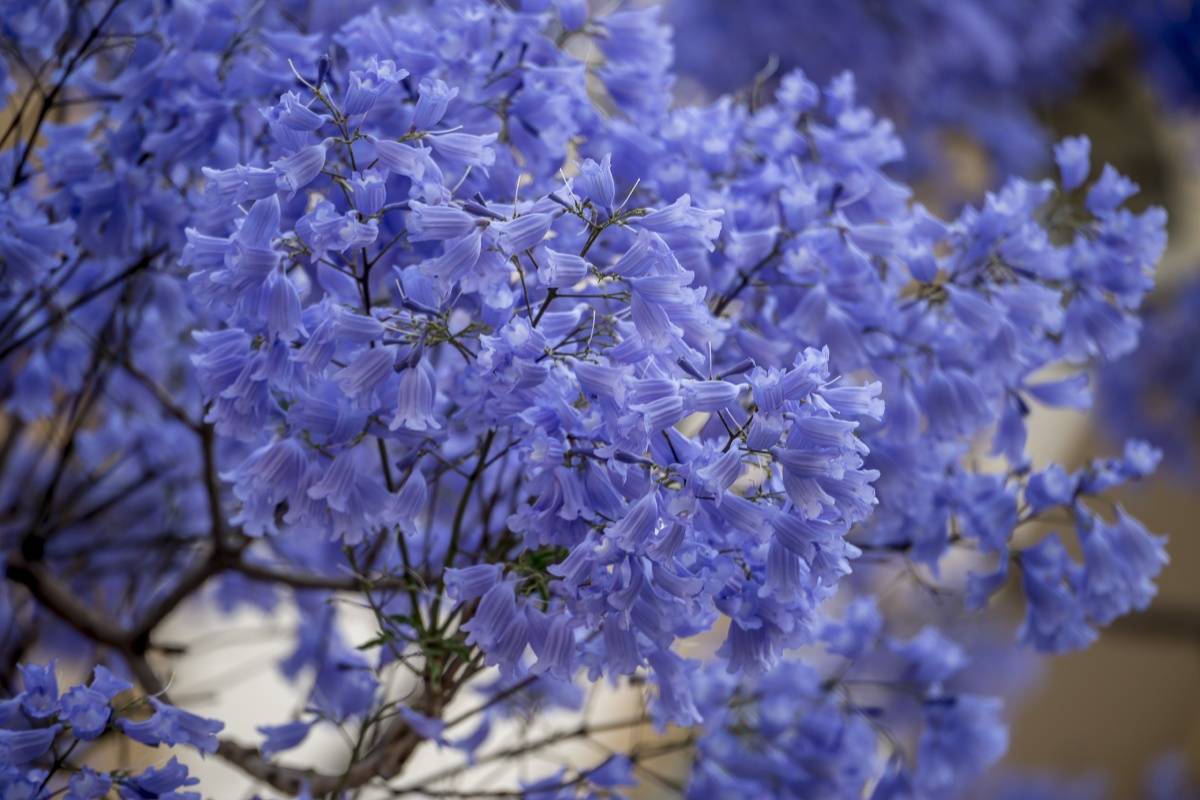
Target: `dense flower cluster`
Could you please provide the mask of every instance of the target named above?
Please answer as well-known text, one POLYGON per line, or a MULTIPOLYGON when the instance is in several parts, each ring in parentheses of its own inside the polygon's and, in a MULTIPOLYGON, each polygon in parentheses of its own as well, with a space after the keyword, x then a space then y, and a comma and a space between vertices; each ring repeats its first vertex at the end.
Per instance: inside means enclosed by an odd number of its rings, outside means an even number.
POLYGON ((930 798, 959 796, 972 779, 1001 756, 1007 745, 1000 699, 961 690, 953 681, 969 662, 964 649, 931 627, 906 640, 881 635, 883 620, 870 602, 858 602, 841 622, 828 625, 821 638, 847 662, 834 679, 826 679, 805 664, 785 661, 750 689, 728 675, 712 671, 698 675, 697 695, 706 714, 691 794, 698 797, 725 797, 736 791, 759 793, 769 786, 772 797, 815 797, 930 798), (915 770, 910 768, 899 740, 908 729, 916 729, 915 770))
MULTIPOLYGON (((92 58, 49 78, 94 115, 55 123, 3 152, 6 180, 3 394, 9 415, 5 495, 6 623, 18 658, 47 618, 60 621, 42 643, 80 634, 120 656, 155 708, 150 719, 115 723, 128 738, 213 751, 284 793, 326 796, 395 778, 422 740, 476 754, 504 715, 578 703, 574 679, 648 681, 655 721, 698 728, 697 761, 688 795, 848 796, 956 797, 1005 750, 1000 700, 970 685, 971 643, 935 626, 911 631, 874 597, 888 568, 958 584, 971 607, 985 606, 1014 570, 1028 602, 1021 640, 1044 652, 1085 646, 1112 619, 1146 605, 1166 557, 1160 540, 1122 512, 1099 516, 1088 500, 1154 469, 1158 452, 1140 443, 1076 473, 1029 463, 1024 426, 1031 404, 1085 407, 1089 366, 1127 354, 1137 343, 1139 306, 1165 243, 1163 212, 1125 209, 1136 187, 1109 166, 1093 171, 1085 138, 1057 146, 1060 182, 1013 180, 951 221, 934 216, 888 173, 904 151, 890 124, 858 104, 849 74, 819 87, 798 70, 783 77, 775 98, 672 109, 669 33, 651 9, 591 14, 582 1, 526 2, 518 12, 483 0, 445 0, 328 23, 289 6, 250 12, 224 3, 99 5, 77 19, 27 15, 3 32, 35 64, 56 41, 92 58), (220 726, 168 705, 148 654, 158 624, 184 600, 210 584, 221 606, 293 604, 300 614, 294 650, 278 667, 307 692, 299 718, 264 728, 261 748, 215 739, 220 726), (273 763, 319 724, 354 729, 359 739, 345 775, 326 775, 273 763), (338 625, 336 591, 353 593, 378 622, 376 638, 357 647, 338 625), (1052 511, 1072 515, 1081 561, 1053 535, 1031 544, 1019 529, 1052 511), (446 708, 467 683, 486 697, 471 733, 446 708), (720 630, 724 640, 708 666, 680 654, 682 642, 720 630), (872 682, 887 696, 867 699, 851 682, 872 682), (390 689, 396 676, 415 680, 400 699, 390 689)), ((617 757, 526 786, 526 797, 616 795, 637 776, 635 761, 617 757)), ((37 746, 12 745, 11 778, 52 785, 54 724, 37 726, 37 746)), ((86 707, 68 735, 104 732, 109 708, 86 707)))
MULTIPOLYGON (((225 519, 216 485, 216 441, 201 423, 203 401, 188 360, 192 331, 204 317, 178 266, 189 218, 210 206, 203 191, 203 167, 236 162, 265 128, 256 108, 284 92, 289 57, 314 62, 321 46, 320 30, 335 18, 296 1, 255 9, 240 3, 125 1, 5 3, 0 28, 0 74, 9 103, 0 145, 0 391, 4 406, 0 459, 3 555, 8 581, 0 590, 0 653, 6 675, 14 675, 13 663, 38 645, 87 661, 98 646, 145 653, 151 630, 203 582, 194 555, 225 519)), ((41 797, 58 790, 45 770, 87 730, 111 732, 91 687, 72 688, 62 699, 69 724, 55 740, 55 728, 9 715, 2 727, 39 744, 9 751, 1 795, 41 797)), ((189 781, 184 765, 174 761, 141 777, 112 778, 123 796, 166 797, 189 781)), ((179 719, 164 708, 153 724, 125 722, 127 736, 143 743, 188 741, 169 734, 179 719)), ((98 797, 109 779, 74 777, 74 797, 98 797)))

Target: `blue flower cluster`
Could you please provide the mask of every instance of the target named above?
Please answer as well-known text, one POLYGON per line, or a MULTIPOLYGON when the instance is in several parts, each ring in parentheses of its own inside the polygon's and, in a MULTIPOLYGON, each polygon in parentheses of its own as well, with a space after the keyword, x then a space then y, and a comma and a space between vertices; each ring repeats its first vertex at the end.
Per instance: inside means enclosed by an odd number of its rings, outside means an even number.
POLYGON ((858 669, 827 680, 803 663, 785 662, 751 688, 715 672, 702 674, 697 693, 707 713, 688 796, 699 798, 730 797, 735 790, 774 797, 868 797, 879 799, 960 797, 976 776, 1002 755, 1008 743, 998 698, 947 689, 943 684, 966 665, 962 650, 929 628, 908 642, 890 641, 886 648, 903 680, 858 677, 858 669), (899 738, 903 726, 916 730, 916 768, 909 770, 899 738))
MULTIPOLYGON (((1136 346, 1139 307, 1165 243, 1165 213, 1124 207, 1138 188, 1109 166, 1093 170, 1086 138, 1057 146, 1060 182, 1013 179, 953 220, 934 216, 893 175, 904 150, 891 124, 859 104, 848 73, 821 87, 796 70, 768 97, 673 108, 670 35, 654 9, 594 12, 577 0, 525 2, 519 11, 481 0, 442 0, 332 21, 289 2, 269 9, 224 2, 116 2, 4 22, 27 64, 77 52, 55 75, 13 73, 10 80, 55 81, 29 131, 14 123, 14 145, 0 152, 5 179, 0 394, 13 421, 5 436, 4 618, 17 654, 34 638, 81 653, 80 637, 124 657, 155 708, 150 719, 115 723, 128 738, 212 751, 284 793, 324 796, 395 778, 423 740, 479 754, 499 717, 579 703, 576 679, 647 682, 654 719, 699 731, 691 797, 776 796, 954 797, 1005 750, 1000 700, 970 686, 970 644, 932 626, 910 635, 875 602, 882 567, 961 582, 969 606, 982 606, 1018 572, 1029 615, 1020 638, 1044 652, 1087 645, 1098 626, 1146 605, 1166 557, 1161 542, 1125 514, 1097 515, 1091 499, 1153 470, 1158 453, 1140 443, 1074 474, 1029 462, 1025 421, 1032 405, 1086 407, 1089 369, 1136 346), (148 656, 163 618, 206 587, 221 607, 292 605, 300 614, 294 648, 279 669, 306 694, 299 719, 265 727, 258 749, 215 737, 220 726, 169 705, 148 656), (340 726, 358 736, 345 774, 328 776, 275 763, 319 725, 340 726), (375 638, 355 644, 340 627, 334 592, 350 593, 378 622, 375 638), (1070 513, 1083 560, 1053 537, 1031 543, 1022 526, 1070 513), (471 733, 447 709, 468 684, 486 697, 471 733), (717 633, 724 638, 708 666, 682 654, 688 640, 717 633), (89 113, 50 120, 58 95, 89 113), (841 668, 797 654, 803 645, 826 650, 841 668), (397 676, 415 681, 401 700, 389 689, 397 676), (887 695, 874 701, 859 691, 869 681, 887 695)), ((618 757, 526 787, 529 797, 619 796, 638 764, 618 757)), ((55 732, 42 745, 12 749, 22 776, 50 761, 55 732)), ((70 731, 106 730, 108 717, 89 705, 70 731)))
POLYGON ((20 668, 25 690, 0 703, 0 785, 6 798, 50 798, 50 781, 59 771, 69 773, 62 796, 67 800, 92 800, 109 796, 114 789, 124 799, 159 798, 163 800, 199 800, 200 793, 180 790, 198 783, 174 757, 161 767, 151 767, 135 775, 122 770, 104 774, 69 762, 70 754, 109 733, 119 731, 135 742, 154 747, 162 744, 191 746, 201 753, 212 753, 217 747, 216 735, 224 726, 220 722, 209 720, 151 698, 152 715, 138 722, 127 716, 117 717, 143 706, 137 701, 113 705, 133 687, 100 664, 95 667, 92 680, 59 694, 55 661, 45 665, 28 664, 20 668), (48 756, 50 768, 35 766, 48 756))
MULTIPOLYGON (((296 2, 246 16, 241 3, 88 2, 7 3, 1 28, 10 89, 18 88, 0 145, 0 390, 5 412, 0 499, 7 511, 1 525, 10 573, 22 562, 51 564, 73 593, 101 599, 101 614, 131 628, 173 608, 168 584, 191 564, 195 549, 224 515, 216 493, 216 445, 201 423, 203 399, 188 358, 192 332, 207 312, 188 289, 178 265, 188 219, 210 206, 202 187, 204 167, 235 160, 263 129, 255 106, 286 88, 278 76, 292 54, 310 54, 318 37, 285 25, 296 2)), ((69 627, 14 594, 1 606, 14 634, 3 643, 6 654, 24 649, 23 638, 46 624, 45 637, 71 642, 69 627)))

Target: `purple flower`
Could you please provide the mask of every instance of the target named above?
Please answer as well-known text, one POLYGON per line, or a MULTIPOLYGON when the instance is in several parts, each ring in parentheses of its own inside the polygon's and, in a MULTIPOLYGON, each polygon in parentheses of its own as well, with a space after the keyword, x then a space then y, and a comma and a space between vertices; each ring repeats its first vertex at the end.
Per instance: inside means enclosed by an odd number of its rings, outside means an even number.
POLYGON ((429 205, 416 201, 410 201, 408 219, 409 238, 413 241, 442 241, 459 238, 471 233, 476 225, 476 219, 455 205, 429 205))
POLYGON ((1086 181, 1090 168, 1090 159, 1091 143, 1087 137, 1068 137, 1055 146, 1054 153, 1062 178, 1063 189, 1068 191, 1079 187, 1086 181))
POLYGON ((72 775, 69 781, 65 800, 90 800, 107 796, 112 786, 112 779, 106 774, 96 772, 84 766, 79 772, 72 775))
POLYGON ((264 758, 270 759, 277 753, 292 749, 300 745, 307 736, 314 725, 313 721, 297 721, 274 726, 260 726, 256 729, 265 736, 265 740, 260 750, 264 758))
POLYGON ((0 764, 8 766, 23 766, 31 763, 48 751, 63 726, 56 724, 47 728, 33 729, 20 731, 0 730, 0 764))
POLYGON ((151 767, 128 779, 128 789, 121 787, 122 797, 133 800, 144 797, 167 798, 171 800, 199 800, 199 793, 176 791, 185 787, 199 784, 199 779, 189 776, 187 768, 173 757, 161 768, 151 767))
POLYGON ((147 720, 134 722, 127 719, 120 720, 117 725, 120 730, 132 739, 150 746, 165 744, 173 746, 182 744, 192 746, 202 753, 212 753, 216 751, 218 743, 216 735, 225 727, 223 722, 207 719, 159 701, 154 698, 148 698, 154 712, 147 720))
POLYGON ((491 146, 497 138, 496 134, 477 135, 459 132, 434 134, 427 137, 434 151, 441 157, 454 164, 486 168, 495 162, 495 152, 491 146))
POLYGON ((99 737, 105 730, 111 714, 108 697, 93 688, 77 686, 64 693, 62 700, 62 716, 71 726, 71 732, 80 739, 91 740, 99 737))
POLYGON ((461 568, 447 568, 445 580, 448 595, 462 604, 479 598, 501 582, 503 567, 498 564, 479 564, 461 568))
POLYGON ((292 195, 308 185, 319 175, 325 164, 327 149, 324 143, 303 148, 291 155, 271 163, 277 173, 277 185, 279 189, 292 195))
POLYGON ((458 96, 460 90, 456 87, 451 88, 442 80, 430 77, 421 79, 418 89, 418 98, 413 113, 412 127, 417 130, 430 130, 440 122, 445 115, 450 102, 458 96))
POLYGON ((1001 757, 1007 748, 1008 737, 1000 717, 1001 705, 999 699, 970 695, 961 695, 925 701, 925 726, 918 744, 916 783, 928 797, 953 796, 965 785, 1001 757))
POLYGON ((19 667, 25 689, 20 696, 22 710, 31 718, 40 720, 52 717, 59 711, 59 694, 56 673, 56 660, 52 660, 44 665, 26 664, 19 667))

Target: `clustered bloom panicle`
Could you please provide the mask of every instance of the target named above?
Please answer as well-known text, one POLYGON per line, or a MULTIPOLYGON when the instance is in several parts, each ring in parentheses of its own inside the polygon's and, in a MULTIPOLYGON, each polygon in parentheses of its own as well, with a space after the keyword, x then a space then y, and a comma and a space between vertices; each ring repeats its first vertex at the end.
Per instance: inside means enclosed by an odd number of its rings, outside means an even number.
MULTIPOLYGON (((44 122, 46 143, 3 150, 6 288, 0 385, 15 426, 4 443, 14 516, 4 526, 7 614, 22 631, 53 620, 47 642, 92 638, 151 695, 148 719, 114 718, 104 689, 78 686, 58 700, 53 668, 29 667, 0 782, 47 787, 63 742, 116 731, 144 744, 184 744, 225 758, 282 792, 328 796, 395 777, 422 740, 477 756, 504 717, 580 703, 577 681, 646 682, 653 721, 695 728, 697 758, 687 795, 957 797, 1006 749, 1001 700, 983 691, 975 639, 949 621, 941 631, 874 601, 896 565, 947 583, 978 607, 1014 577, 1027 599, 1021 640, 1044 652, 1085 646, 1102 626, 1148 603, 1166 557, 1160 540, 1123 512, 1103 517, 1091 499, 1154 470, 1158 452, 1140 443, 1076 473, 1030 463, 1024 423, 1033 405, 1085 407, 1090 365, 1124 355, 1137 343, 1139 306, 1165 243, 1163 211, 1125 208, 1136 187, 1107 165, 1095 175, 1084 138, 1059 146, 1060 182, 1013 179, 951 220, 930 213, 889 172, 905 152, 891 124, 860 105, 849 73, 819 87, 798 70, 785 75, 772 101, 671 107, 670 34, 652 9, 593 14, 583 2, 377 4, 346 20, 215 1, 168 5, 130 1, 81 11, 78 22, 115 38, 68 87, 97 112, 71 123, 44 122), (259 750, 216 737, 222 725, 168 704, 145 656, 159 621, 205 586, 221 608, 293 606, 302 619, 280 673, 305 688, 301 714, 263 728, 259 750), (321 775, 272 763, 320 725, 358 730, 361 742, 345 775, 321 775), (340 627, 335 592, 354 593, 376 622, 377 636, 360 645, 340 627), (1022 529, 1052 511, 1072 515, 1082 559, 1051 536, 1033 544, 1022 529), (485 696, 472 733, 446 708, 466 686, 485 696), (720 632, 708 664, 686 655, 690 641, 720 632), (38 425, 58 419, 66 446, 46 452, 38 425), (391 676, 412 677, 416 688, 397 699, 391 676)), ((526 797, 617 796, 638 774, 633 757, 618 756, 527 785, 526 797)), ((117 786, 124 796, 186 796, 187 774, 174 762, 138 776, 75 772, 70 785, 117 786)), ((4 35, 24 49, 80 33, 15 27, 4 35)))

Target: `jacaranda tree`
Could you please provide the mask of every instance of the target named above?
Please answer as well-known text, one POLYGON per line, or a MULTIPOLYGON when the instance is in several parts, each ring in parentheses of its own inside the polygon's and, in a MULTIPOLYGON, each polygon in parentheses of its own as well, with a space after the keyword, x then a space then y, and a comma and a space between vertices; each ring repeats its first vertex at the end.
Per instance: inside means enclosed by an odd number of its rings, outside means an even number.
POLYGON ((0 784, 5 798, 196 798, 204 789, 174 757, 142 772, 102 771, 88 756, 106 738, 192 748, 234 764, 275 796, 620 797, 653 770, 646 762, 673 750, 692 753, 687 797, 960 797, 1007 745, 995 666, 1012 647, 1055 653, 1090 645, 1100 628, 1150 602, 1165 547, 1104 494, 1155 469, 1158 451, 1139 442, 1078 472, 1030 462, 1025 423, 1032 406, 1086 407, 1089 369, 1136 346, 1139 306, 1165 243, 1163 211, 1124 209, 1136 187, 1110 166, 1093 169, 1083 137, 1056 146, 1059 181, 1013 179, 952 220, 930 213, 894 175, 905 153, 891 125, 857 103, 849 74, 820 88, 796 70, 769 97, 752 92, 701 107, 672 108, 671 40, 654 9, 591 10, 583 0, 329 4, 219 0, 6 1, 0 23, 8 102, 0 154, 1 552, 7 581, 0 596, 0 784), (171 701, 172 650, 159 631, 176 609, 199 604, 295 613, 294 649, 279 666, 298 702, 265 713, 259 741, 242 740, 171 701), (521 785, 456 789, 474 768, 596 732, 586 724, 540 740, 512 740, 503 722, 580 704, 579 686, 606 680, 644 693, 646 720, 676 733, 654 745, 544 772, 521 785), (341 770, 324 773, 287 755, 320 725, 348 734, 341 770), (339 597, 368 610, 376 633, 364 642, 345 633, 339 597), (1016 643, 988 609, 1000 591, 1024 604, 1016 643), (417 780, 423 752, 462 750, 462 766, 417 780), (722 642, 710 660, 684 657, 679 644, 706 635, 722 642), (91 677, 60 692, 58 667, 91 677))

